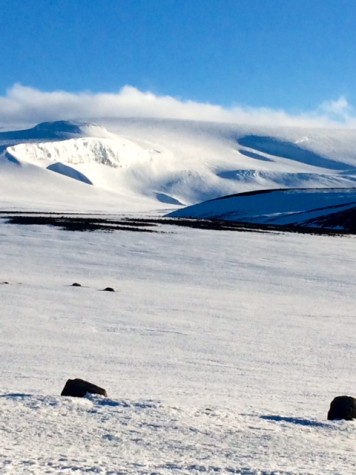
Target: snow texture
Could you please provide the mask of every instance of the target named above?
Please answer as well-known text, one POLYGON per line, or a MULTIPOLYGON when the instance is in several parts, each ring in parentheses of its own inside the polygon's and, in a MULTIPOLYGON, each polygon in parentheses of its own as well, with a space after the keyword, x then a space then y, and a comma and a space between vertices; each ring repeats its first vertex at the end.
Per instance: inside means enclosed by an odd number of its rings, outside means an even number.
POLYGON ((164 226, 156 234, 116 232, 74 233, 47 227, 10 225, 2 221, 1 228, 1 376, 0 474, 83 473, 118 474, 291 474, 350 474, 356 471, 356 422, 327 422, 328 405, 337 394, 355 395, 355 262, 355 238, 290 234, 221 232, 164 226), (84 399, 59 397, 67 378, 75 377, 86 379, 106 389, 109 398, 91 397, 84 399), (107 286, 115 287, 116 293, 99 292, 107 286), (72 287, 72 282, 80 282, 83 287, 72 287))

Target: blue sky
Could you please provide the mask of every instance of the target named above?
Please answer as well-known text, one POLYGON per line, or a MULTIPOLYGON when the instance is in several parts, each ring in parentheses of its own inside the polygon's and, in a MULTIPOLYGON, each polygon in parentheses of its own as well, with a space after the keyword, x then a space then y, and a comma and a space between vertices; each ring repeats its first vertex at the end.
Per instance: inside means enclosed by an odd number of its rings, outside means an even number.
POLYGON ((0 31, 1 57, 0 96, 4 97, 16 83, 41 91, 60 90, 75 93, 83 91, 114 93, 126 85, 161 96, 169 95, 175 98, 230 107, 238 105, 243 107, 281 109, 292 114, 315 110, 326 101, 335 101, 345 109, 356 103, 356 4, 355 0, 0 0, 0 31))

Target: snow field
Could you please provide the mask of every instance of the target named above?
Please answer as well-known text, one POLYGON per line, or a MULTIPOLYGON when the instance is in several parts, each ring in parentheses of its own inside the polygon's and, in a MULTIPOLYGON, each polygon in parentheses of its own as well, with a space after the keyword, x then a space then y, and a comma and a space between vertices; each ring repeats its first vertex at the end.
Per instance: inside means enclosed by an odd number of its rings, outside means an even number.
POLYGON ((161 226, 156 234, 124 232, 72 233, 48 227, 10 225, 1 222, 0 283, 1 306, 1 388, 0 473, 194 474, 205 473, 284 474, 352 474, 356 468, 355 422, 327 422, 326 415, 332 397, 343 394, 355 395, 354 361, 356 356, 354 291, 356 282, 354 237, 333 237, 290 234, 219 232, 161 226), (80 400, 59 397, 66 379, 80 376, 107 389, 110 399, 94 398, 80 400), (101 292, 107 286, 115 287, 116 293, 101 292), (72 288, 72 282, 80 282, 84 287, 72 288))

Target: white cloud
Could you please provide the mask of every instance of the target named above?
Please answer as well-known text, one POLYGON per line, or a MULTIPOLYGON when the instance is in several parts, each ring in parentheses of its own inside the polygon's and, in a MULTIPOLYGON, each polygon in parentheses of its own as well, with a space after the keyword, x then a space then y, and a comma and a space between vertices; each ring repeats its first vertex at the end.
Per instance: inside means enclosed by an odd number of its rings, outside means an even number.
POLYGON ((89 92, 71 93, 62 91, 45 92, 32 88, 16 84, 7 91, 6 95, 0 98, 0 123, 1 127, 33 125, 39 122, 55 120, 85 120, 98 122, 102 119, 113 119, 121 117, 141 117, 168 118, 262 125, 333 127, 356 127, 356 119, 352 114, 352 109, 345 98, 341 97, 334 101, 325 102, 316 110, 297 115, 289 114, 285 111, 266 108, 256 108, 237 106, 226 108, 218 105, 181 100, 170 96, 161 96, 148 92, 143 92, 131 86, 125 86, 116 93, 93 93, 89 92))
POLYGON ((344 96, 340 96, 338 99, 334 100, 326 101, 321 104, 320 109, 322 111, 328 115, 336 119, 340 119, 344 121, 352 117, 352 107, 344 96))

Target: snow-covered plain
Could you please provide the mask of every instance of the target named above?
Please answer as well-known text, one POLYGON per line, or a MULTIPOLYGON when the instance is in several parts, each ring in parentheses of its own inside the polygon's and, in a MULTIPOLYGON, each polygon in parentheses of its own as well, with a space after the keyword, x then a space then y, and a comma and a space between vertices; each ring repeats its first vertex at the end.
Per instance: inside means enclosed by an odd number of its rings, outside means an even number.
POLYGON ((355 238, 268 233, 221 232, 162 226, 159 233, 105 232, 79 233, 63 231, 49 227, 11 225, 1 222, 0 282, 1 308, 1 379, 0 472, 5 474, 84 473, 119 474, 187 474, 210 473, 277 474, 353 474, 356 469, 356 422, 330 422, 326 420, 329 404, 335 395, 355 394, 356 323, 355 312, 355 238), (91 397, 85 400, 59 397, 67 377, 87 379, 107 389, 109 399, 91 397), (116 293, 100 291, 107 286, 115 287, 116 293), (80 282, 84 287, 71 287, 72 282, 80 282))
MULTIPOLYGON (((336 395, 355 395, 355 283, 355 236, 320 236, 278 233, 211 231, 159 224, 155 233, 131 232, 71 232, 52 227, 7 224, 5 213, 0 215, 0 299, 1 305, 0 474, 93 473, 104 474, 243 474, 247 475, 356 474, 356 422, 331 422, 326 419, 330 402, 336 395), (59 396, 67 378, 84 378, 107 389, 108 397, 64 398, 59 396), (110 285, 116 292, 101 291, 110 285)), ((0 210, 10 211, 95 213, 101 216, 160 215, 182 206, 236 192, 285 187, 351 188, 355 186, 356 139, 352 130, 261 129, 202 123, 136 119, 106 123, 104 127, 63 122, 42 125, 31 130, 0 133, 0 210)))

